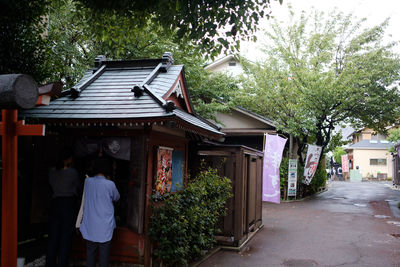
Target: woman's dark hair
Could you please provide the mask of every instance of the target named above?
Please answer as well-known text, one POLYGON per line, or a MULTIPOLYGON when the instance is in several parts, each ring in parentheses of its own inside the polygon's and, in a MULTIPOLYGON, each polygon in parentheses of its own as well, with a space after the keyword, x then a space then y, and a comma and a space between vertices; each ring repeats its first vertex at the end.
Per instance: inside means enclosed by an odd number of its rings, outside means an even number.
POLYGON ((57 170, 63 169, 64 167, 64 161, 72 157, 73 155, 73 153, 71 149, 63 149, 61 153, 58 155, 58 159, 55 166, 57 170))
POLYGON ((112 173, 112 169, 110 160, 106 158, 98 158, 94 160, 93 171, 94 175, 96 175, 100 173, 105 175, 106 176, 110 176, 112 173))

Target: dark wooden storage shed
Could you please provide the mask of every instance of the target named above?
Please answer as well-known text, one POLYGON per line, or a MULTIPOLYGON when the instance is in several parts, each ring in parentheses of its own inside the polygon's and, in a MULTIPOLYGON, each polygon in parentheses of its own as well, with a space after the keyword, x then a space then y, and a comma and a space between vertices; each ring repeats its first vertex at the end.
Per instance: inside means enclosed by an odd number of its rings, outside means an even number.
POLYGON ((262 180, 263 158, 263 152, 241 145, 232 145, 206 144, 198 147, 196 162, 203 162, 208 166, 218 169, 220 175, 229 178, 232 182, 232 189, 233 197, 227 202, 227 215, 221 218, 219 227, 222 231, 220 236, 216 237, 220 244, 237 247, 239 247, 243 244, 250 238, 263 226, 262 219, 262 180))
MULTIPOLYGON (((94 157, 105 155, 112 160, 114 168, 113 178, 121 195, 121 199, 115 209, 117 228, 114 233, 111 251, 111 260, 150 265, 151 245, 147 234, 151 209, 151 196, 154 192, 173 191, 176 183, 184 185, 187 180, 189 145, 193 140, 218 140, 223 134, 195 114, 188 94, 183 65, 173 65, 172 55, 167 53, 160 59, 135 60, 127 61, 108 61, 103 57, 98 57, 95 62, 95 68, 88 71, 79 83, 46 106, 40 106, 22 113, 23 117, 31 123, 42 123, 46 125, 46 137, 30 137, 23 140, 24 144, 21 153, 21 175, 25 182, 24 195, 28 201, 23 202, 25 206, 20 218, 24 218, 24 229, 35 231, 34 225, 45 224, 48 218, 47 207, 51 200, 47 178, 47 170, 55 161, 61 149, 67 147, 73 148, 75 152, 75 166, 82 176, 82 184, 85 175, 90 173, 90 164, 94 157), (161 156, 168 157, 167 164, 172 173, 163 185, 156 178, 164 169, 159 166, 161 156)), ((73 247, 73 255, 77 258, 84 258, 85 248, 83 240, 77 235, 73 247)), ((33 237, 26 233, 25 238, 33 237)))

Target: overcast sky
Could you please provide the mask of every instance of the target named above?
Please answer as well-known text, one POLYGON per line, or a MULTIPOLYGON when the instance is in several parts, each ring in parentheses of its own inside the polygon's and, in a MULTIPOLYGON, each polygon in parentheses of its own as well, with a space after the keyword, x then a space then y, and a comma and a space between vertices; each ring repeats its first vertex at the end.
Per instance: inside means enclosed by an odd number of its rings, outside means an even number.
MULTIPOLYGON (((389 26, 386 31, 387 36, 387 40, 400 40, 400 0, 283 0, 283 4, 281 6, 278 1, 271 0, 272 4, 272 15, 278 19, 283 21, 288 15, 288 11, 287 4, 290 3, 296 13, 300 13, 301 9, 307 11, 314 7, 318 10, 328 12, 332 10, 336 7, 339 11, 346 13, 352 13, 359 18, 367 18, 366 26, 374 26, 383 22, 386 18, 390 18, 389 26)), ((256 60, 259 56, 256 49, 262 41, 262 37, 258 43, 243 43, 241 54, 247 57, 251 60, 256 60)), ((264 27, 268 27, 268 21, 264 21, 260 24, 264 27)), ((400 54, 400 46, 396 49, 400 54)))

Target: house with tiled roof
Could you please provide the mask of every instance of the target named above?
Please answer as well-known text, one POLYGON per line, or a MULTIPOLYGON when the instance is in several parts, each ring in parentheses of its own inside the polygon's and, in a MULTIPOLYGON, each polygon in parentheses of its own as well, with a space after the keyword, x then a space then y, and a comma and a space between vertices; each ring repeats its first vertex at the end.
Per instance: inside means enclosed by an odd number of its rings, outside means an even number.
MULTIPOLYGON (((105 157, 112 162, 113 170, 112 177, 122 197, 115 208, 116 228, 111 249, 111 261, 120 261, 149 266, 151 250, 148 232, 148 225, 151 212, 151 195, 156 194, 161 195, 178 190, 187 180, 189 155, 191 151, 190 144, 200 141, 218 141, 225 135, 216 126, 200 117, 195 112, 189 94, 185 77, 185 69, 183 65, 174 65, 172 54, 166 53, 159 59, 112 61, 102 56, 96 58, 94 68, 87 71, 79 83, 52 99, 49 104, 20 112, 21 116, 31 124, 46 124, 46 137, 21 139, 21 175, 25 185, 31 185, 24 197, 29 200, 24 202, 26 207, 21 238, 43 234, 37 227, 48 222, 48 206, 51 201, 47 177, 47 169, 54 164, 58 154, 65 148, 74 149, 75 165, 83 180, 86 175, 90 176, 92 163, 96 157, 105 157)), ((73 256, 78 259, 84 258, 85 244, 80 236, 75 236, 73 247, 73 256)))
POLYGON ((220 131, 224 133, 224 143, 229 144, 242 144, 258 150, 263 151, 263 142, 265 134, 276 134, 276 129, 273 121, 265 117, 241 107, 232 107, 229 112, 225 113, 221 112, 217 112, 215 116, 216 120, 212 122, 220 127, 220 131))
POLYGON ((374 132, 372 129, 366 128, 354 132, 347 137, 353 142, 345 149, 348 153, 350 171, 358 169, 364 179, 385 179, 392 176, 393 169, 392 162, 393 157, 389 150, 390 148, 394 146, 394 143, 387 141, 385 135, 374 132))
POLYGON ((204 68, 205 69, 211 72, 221 72, 236 76, 244 73, 243 67, 240 65, 239 55, 230 54, 225 56, 224 56, 206 65, 204 68))

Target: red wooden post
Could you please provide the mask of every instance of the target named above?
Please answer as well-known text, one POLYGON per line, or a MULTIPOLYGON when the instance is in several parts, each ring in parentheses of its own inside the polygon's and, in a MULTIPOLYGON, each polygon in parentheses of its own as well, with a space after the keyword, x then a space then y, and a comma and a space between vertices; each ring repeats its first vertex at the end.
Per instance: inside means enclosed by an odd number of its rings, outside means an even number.
POLYGON ((2 212, 2 225, 1 256, 1 267, 11 267, 17 265, 17 195, 18 189, 17 178, 17 140, 18 136, 29 135, 37 135, 44 136, 44 125, 24 125, 24 121, 17 121, 17 110, 10 110, 4 109, 2 112, 2 122, 0 122, 0 132, 2 136, 2 212))
POLYGON ((0 75, 0 108, 2 108, 2 122, 0 122, 0 134, 2 137, 2 222, 1 259, 1 267, 17 267, 17 194, 18 190, 17 169, 18 152, 17 137, 23 135, 44 135, 44 125, 24 125, 24 121, 18 121, 18 113, 17 108, 30 108, 34 106, 38 97, 38 89, 34 80, 29 76, 21 74, 12 74, 8 75, 0 75))
POLYGON ((3 110, 2 115, 3 119, 2 126, 2 164, 3 168, 2 175, 2 219, 1 266, 16 266, 17 262, 17 137, 16 132, 17 110, 3 110))

